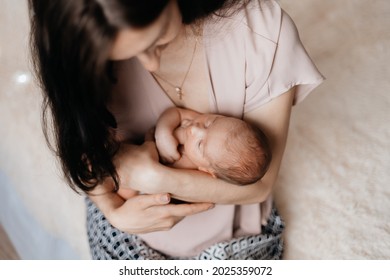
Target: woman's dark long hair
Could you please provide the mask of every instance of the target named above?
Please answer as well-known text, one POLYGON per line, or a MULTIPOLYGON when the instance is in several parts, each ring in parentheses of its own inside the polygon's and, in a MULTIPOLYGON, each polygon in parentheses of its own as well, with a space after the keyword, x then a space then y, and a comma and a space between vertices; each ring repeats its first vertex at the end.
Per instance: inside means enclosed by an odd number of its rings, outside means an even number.
MULTIPOLYGON (((65 177, 74 190, 80 189, 87 192, 92 190, 107 177, 112 177, 117 191, 119 184, 119 179, 112 159, 120 146, 109 131, 116 126, 115 119, 107 109, 106 105, 114 79, 110 70, 109 52, 118 30, 128 27, 145 27, 157 18, 170 0, 29 0, 31 24, 30 42, 34 69, 43 92, 43 127, 47 141, 59 157, 65 177), (51 130, 53 134, 53 141, 48 140, 51 130), (51 126, 47 123, 51 115, 51 126)), ((199 19, 204 18, 225 6, 231 6, 240 1, 224 0, 178 0, 178 4, 183 17, 183 23, 189 24, 199 19)))

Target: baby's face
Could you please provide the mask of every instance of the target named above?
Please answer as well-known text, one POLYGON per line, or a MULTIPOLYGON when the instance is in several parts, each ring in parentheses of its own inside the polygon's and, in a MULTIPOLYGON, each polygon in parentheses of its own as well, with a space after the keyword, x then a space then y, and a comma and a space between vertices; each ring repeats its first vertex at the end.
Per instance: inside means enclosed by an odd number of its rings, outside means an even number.
POLYGON ((209 171, 210 163, 209 161, 220 157, 224 150, 224 145, 228 131, 231 130, 234 125, 234 119, 232 125, 232 118, 225 117, 218 115, 208 114, 204 114, 191 121, 189 120, 182 122, 182 128, 185 134, 184 149, 185 154, 200 170, 209 171))

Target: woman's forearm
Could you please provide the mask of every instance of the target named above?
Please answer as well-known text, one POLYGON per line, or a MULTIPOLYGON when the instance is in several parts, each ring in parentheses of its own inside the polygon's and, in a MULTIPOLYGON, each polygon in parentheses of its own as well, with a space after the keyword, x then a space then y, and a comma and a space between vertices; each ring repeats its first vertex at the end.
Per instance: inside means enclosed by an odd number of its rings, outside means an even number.
POLYGON ((272 188, 272 185, 266 181, 262 180, 250 185, 242 186, 238 186, 213 177, 201 171, 167 168, 162 173, 165 189, 168 192, 175 198, 186 201, 193 202, 210 202, 220 204, 243 204, 258 203, 266 200, 272 188))
POLYGON ((117 192, 113 192, 114 188, 114 185, 110 183, 110 179, 106 179, 104 183, 97 186, 93 191, 88 194, 89 198, 93 201, 106 217, 109 218, 112 212, 116 209, 123 205, 124 200, 117 192))
POLYGON ((284 150, 285 142, 285 138, 278 141, 278 145, 273 145, 279 149, 273 148, 273 158, 270 166, 266 174, 258 181, 252 184, 241 186, 229 183, 225 181, 211 176, 207 173, 195 170, 191 170, 177 169, 165 167, 160 173, 161 182, 164 182, 165 191, 171 193, 172 197, 186 201, 195 202, 210 202, 218 204, 244 204, 259 203, 264 201, 268 198, 277 179, 284 150))

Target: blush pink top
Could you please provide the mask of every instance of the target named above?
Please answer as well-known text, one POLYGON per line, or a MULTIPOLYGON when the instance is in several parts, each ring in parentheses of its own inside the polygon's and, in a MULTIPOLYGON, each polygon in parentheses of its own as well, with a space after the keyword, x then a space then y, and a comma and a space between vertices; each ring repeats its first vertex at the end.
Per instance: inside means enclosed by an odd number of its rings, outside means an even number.
MULTIPOLYGON (((254 0, 243 9, 229 17, 208 21, 203 30, 204 49, 209 80, 209 99, 211 112, 242 118, 243 114, 259 107, 296 86, 295 104, 302 100, 318 85, 324 80, 303 47, 293 21, 280 7, 276 1, 262 1, 254 0)), ((232 205, 218 205, 210 211, 187 217, 169 231, 149 233, 140 235, 142 239, 155 249, 172 256, 192 256, 214 243, 244 235, 261 233, 261 215, 260 204, 238 206, 232 205)), ((118 129, 126 139, 142 139, 147 130, 155 125, 158 118, 164 110, 174 105, 150 73, 145 70, 137 59, 133 58, 118 64, 118 83, 112 97, 111 109, 118 122, 118 129)))

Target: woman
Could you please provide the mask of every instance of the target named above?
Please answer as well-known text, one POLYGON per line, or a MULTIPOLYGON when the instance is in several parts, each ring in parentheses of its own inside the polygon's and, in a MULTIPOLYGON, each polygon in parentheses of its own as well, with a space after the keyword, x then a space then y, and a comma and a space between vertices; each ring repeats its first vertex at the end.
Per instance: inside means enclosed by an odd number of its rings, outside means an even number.
POLYGON ((50 0, 31 0, 32 16, 32 43, 37 72, 46 98, 45 109, 50 108, 54 122, 56 148, 66 175, 71 185, 88 193, 88 233, 93 259, 167 259, 171 258, 232 259, 277 259, 281 257, 283 224, 276 211, 272 210, 271 191, 276 180, 285 146, 292 105, 301 100, 323 79, 305 52, 293 23, 275 1, 196 1, 162 0, 156 1, 50 0), (171 169, 160 164, 154 142, 141 143, 143 135, 154 125, 159 115, 167 108, 175 105, 203 112, 218 113, 245 119, 262 129, 269 137, 272 147, 273 160, 265 176, 256 183, 242 187, 219 180, 200 172, 171 169), (145 194, 126 200, 117 194, 118 187, 135 189, 145 194), (171 197, 193 203, 175 205, 169 203, 171 197))

